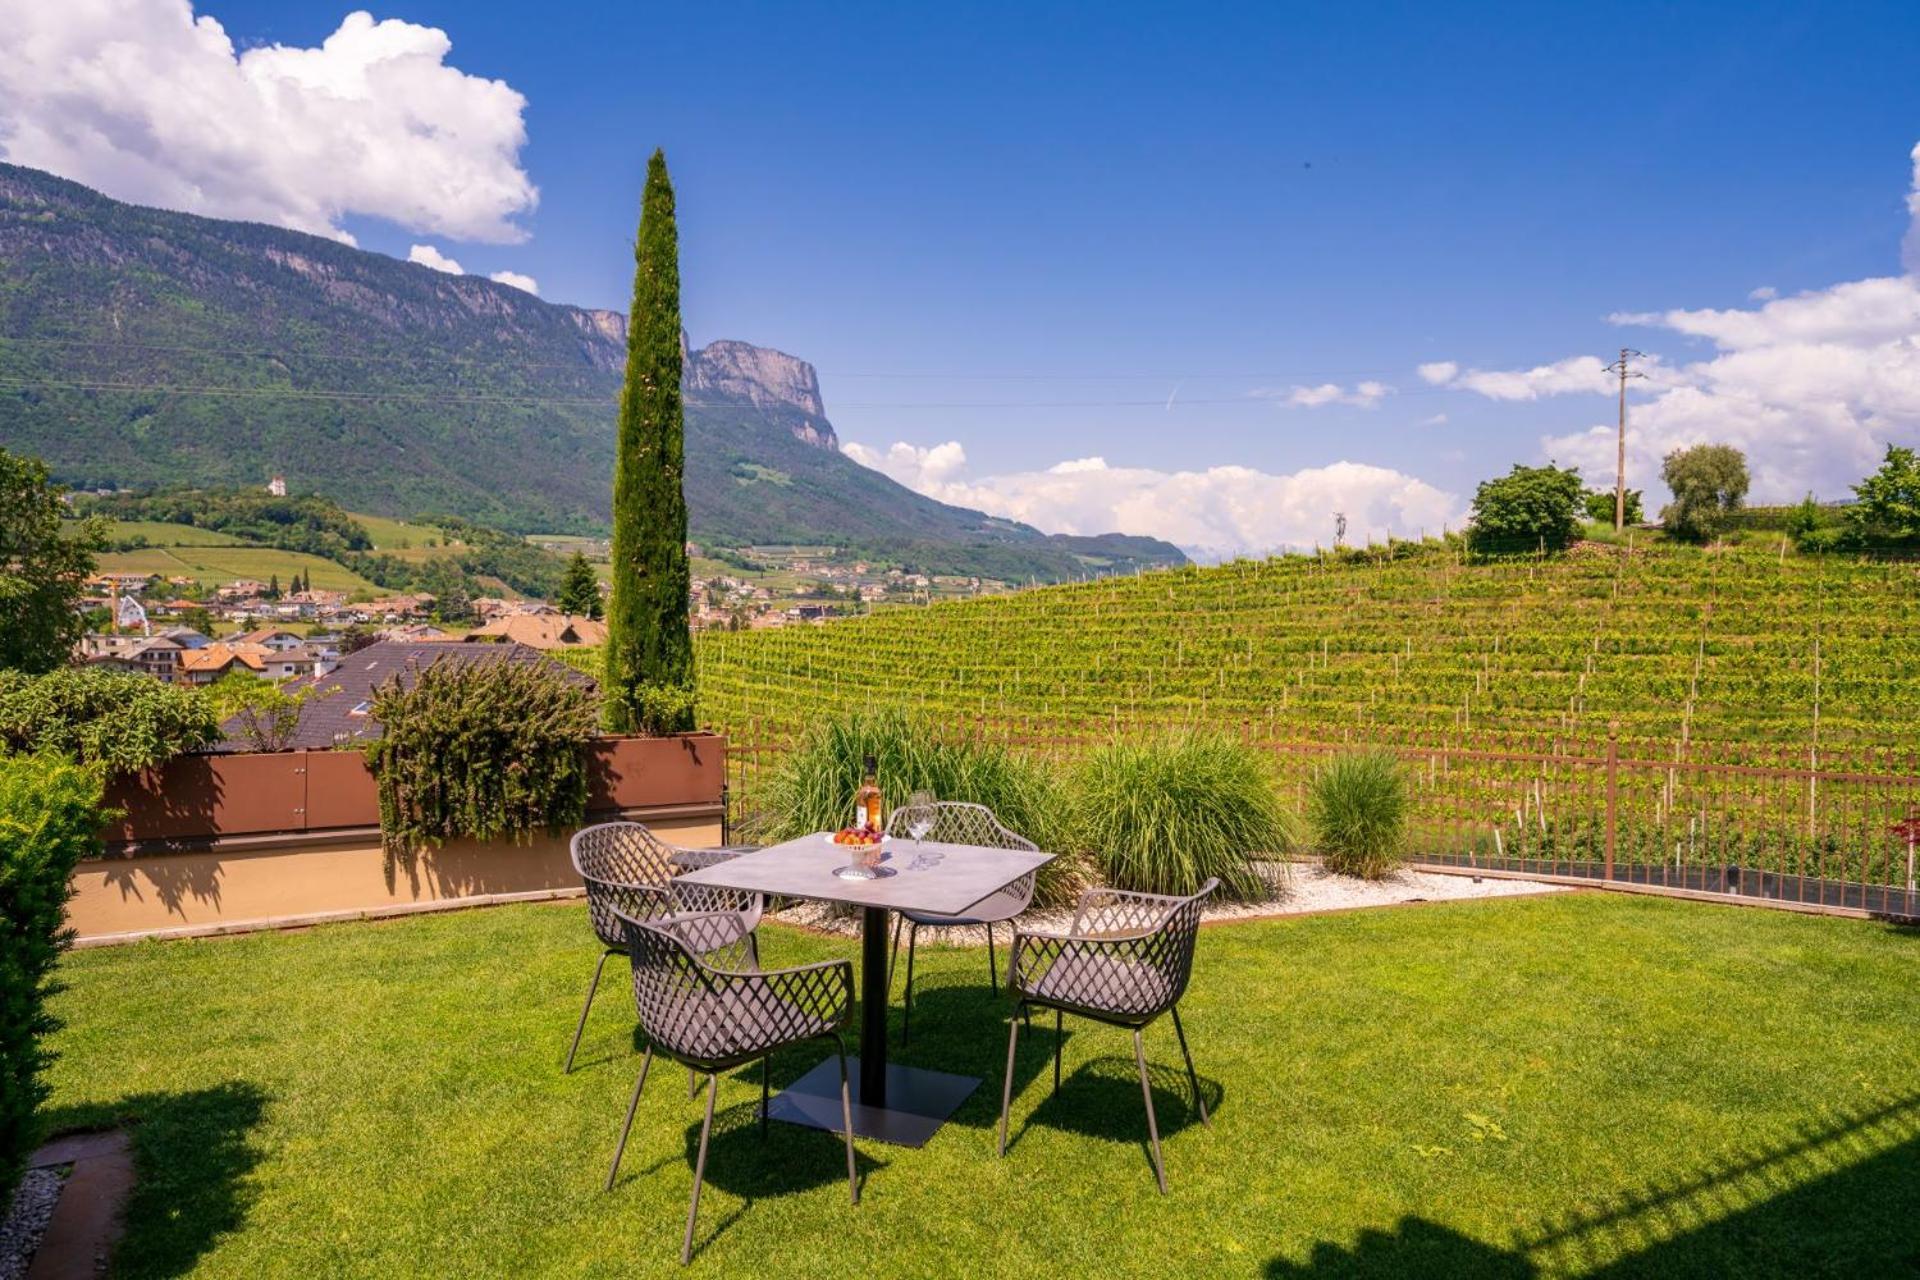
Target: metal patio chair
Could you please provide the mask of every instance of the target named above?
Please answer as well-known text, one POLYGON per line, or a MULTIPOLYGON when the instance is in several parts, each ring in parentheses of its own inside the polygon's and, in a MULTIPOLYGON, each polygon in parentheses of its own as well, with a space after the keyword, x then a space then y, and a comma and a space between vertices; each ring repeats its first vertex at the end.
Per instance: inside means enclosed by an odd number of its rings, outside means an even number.
POLYGON ((1219 885, 1212 878, 1195 894, 1181 898, 1096 888, 1081 895, 1074 920, 1066 933, 1016 931, 1010 962, 1010 986, 1019 1003, 1011 1020, 999 1131, 999 1154, 1004 1157, 1017 1041, 1023 1018, 1031 1006, 1055 1011, 1054 1092, 1059 1093, 1063 1013, 1131 1030, 1144 1099, 1156 1180, 1163 1195, 1167 1188, 1142 1038, 1143 1029, 1164 1013, 1171 1013, 1202 1125, 1211 1126, 1177 1007, 1189 980, 1202 903, 1219 885))
POLYGON ((738 912, 675 915, 644 921, 618 914, 632 968, 634 996, 646 1050, 605 1185, 613 1186, 654 1053, 706 1075, 707 1095, 681 1256, 683 1266, 690 1257, 717 1091, 717 1074, 757 1060, 762 1066, 760 1124, 763 1137, 768 1123, 769 1059, 778 1049, 815 1039, 831 1040, 838 1054, 848 1179, 852 1204, 859 1204, 845 1046, 841 1031, 850 1017, 854 987, 851 961, 827 961, 767 972, 747 967, 750 937, 738 912))
MULTIPOLYGON (((678 874, 716 864, 750 850, 739 846, 708 850, 687 849, 662 839, 640 822, 618 821, 581 828, 569 843, 570 859, 585 885, 591 926, 604 948, 596 966, 563 1070, 569 1074, 607 958, 625 953, 626 941, 618 916, 652 920, 677 912, 731 912, 739 916, 749 939, 753 939, 764 908, 760 895, 674 883, 678 874)), ((757 939, 751 956, 758 965, 757 939)))
MULTIPOLYGON (((990 979, 994 991, 999 990, 993 925, 1019 917, 1033 901, 1037 873, 1031 873, 969 908, 964 914, 948 916, 902 909, 895 927, 889 970, 889 990, 903 929, 908 937, 908 959, 901 1044, 907 1043, 910 1031, 915 953, 919 928, 986 926, 990 979)), ((1036 844, 1005 827, 987 806, 962 802, 935 802, 924 805, 906 805, 892 811, 886 831, 895 840, 910 839, 910 828, 923 818, 932 824, 925 837, 937 842, 1036 852, 1036 844)))

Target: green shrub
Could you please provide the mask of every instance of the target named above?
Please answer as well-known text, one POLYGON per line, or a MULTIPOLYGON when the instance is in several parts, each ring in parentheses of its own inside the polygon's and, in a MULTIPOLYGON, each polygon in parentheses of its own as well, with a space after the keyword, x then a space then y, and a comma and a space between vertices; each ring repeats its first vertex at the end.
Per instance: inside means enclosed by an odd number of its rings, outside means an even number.
POLYGON ((383 734, 363 749, 378 786, 383 838, 389 857, 410 859, 422 845, 457 837, 526 839, 537 829, 559 831, 583 820, 589 795, 588 746, 597 729, 592 689, 552 663, 499 661, 465 663, 445 661, 389 677, 375 692, 371 712, 383 734))
POLYGON ((1030 839, 1044 851, 1062 853, 1040 873, 1035 900, 1045 906, 1068 903, 1087 880, 1084 860, 1068 852, 1064 802, 1049 770, 1001 744, 961 735, 895 707, 845 714, 817 722, 773 770, 746 825, 753 838, 773 842, 849 825, 865 756, 876 758, 879 784, 890 808, 906 802, 915 791, 928 791, 940 800, 978 803, 992 810, 1004 826, 1030 839))
POLYGON ((1077 767, 1072 778, 1072 813, 1077 842, 1090 852, 1105 882, 1117 888, 1164 894, 1191 894, 1210 877, 1218 877, 1228 895, 1248 900, 1270 896, 1272 887, 1253 865, 1253 859, 1270 854, 1277 861, 1294 845, 1294 825, 1278 798, 1265 763, 1255 750, 1236 740, 1211 733, 1185 732, 1137 742, 1118 742, 1091 752, 1077 767))
POLYGON ((236 670, 207 688, 206 693, 223 725, 234 720, 230 736, 246 743, 248 749, 257 752, 285 751, 299 727, 302 709, 307 702, 338 692, 339 686, 304 685, 292 692, 276 682, 236 670))
POLYGON ((56 1025, 45 1004, 55 989, 51 976, 59 954, 69 939, 62 922, 71 873, 77 861, 98 851, 101 785, 98 772, 49 753, 0 757, 0 1205, 8 1204, 25 1160, 37 1140, 36 1111, 48 1090, 39 1077, 49 1059, 43 1039, 56 1025))
POLYGON ((1309 794, 1307 817, 1313 845, 1331 872, 1378 880, 1397 867, 1406 838, 1408 802, 1405 781, 1397 758, 1388 751, 1370 751, 1338 756, 1316 771, 1309 794))
POLYGON ((213 703, 199 690, 165 684, 143 674, 70 666, 36 677, 13 671, 0 671, 0 749, 24 753, 53 750, 113 772, 132 772, 161 764, 177 755, 217 743, 222 737, 213 703))

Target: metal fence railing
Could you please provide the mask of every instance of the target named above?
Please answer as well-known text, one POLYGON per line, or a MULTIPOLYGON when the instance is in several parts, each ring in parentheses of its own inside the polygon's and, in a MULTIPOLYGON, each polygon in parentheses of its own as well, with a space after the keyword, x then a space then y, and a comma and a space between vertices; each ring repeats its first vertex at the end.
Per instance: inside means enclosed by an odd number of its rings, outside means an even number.
MULTIPOLYGON (((1302 808, 1316 768, 1336 754, 1369 746, 1391 750, 1401 759, 1411 788, 1414 818, 1409 861, 1432 868, 1530 876, 1898 919, 1920 919, 1920 757, 1877 749, 1779 749, 1625 741, 1467 745, 1459 740, 1426 742, 1385 736, 1339 742, 1271 741, 1249 731, 1247 741, 1270 756, 1277 785, 1296 808, 1302 808)), ((759 744, 728 747, 727 772, 732 829, 751 830, 768 774, 785 748, 759 744)), ((1012 744, 1047 758, 1066 759, 1092 744, 1084 740, 1048 739, 1012 744)))

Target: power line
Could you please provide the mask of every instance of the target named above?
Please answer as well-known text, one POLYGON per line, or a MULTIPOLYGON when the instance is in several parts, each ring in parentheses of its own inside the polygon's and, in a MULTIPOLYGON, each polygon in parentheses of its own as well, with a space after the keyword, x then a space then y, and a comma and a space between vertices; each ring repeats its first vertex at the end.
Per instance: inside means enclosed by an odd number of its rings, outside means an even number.
MULTIPOLYGON (((143 393, 171 395, 358 403, 389 401, 465 404, 498 404, 572 406, 610 406, 618 401, 618 393, 612 390, 596 396, 555 396, 472 393, 443 390, 389 390, 360 392, 305 388, 247 387, 96 380, 39 379, 0 375, 0 389, 143 393)), ((913 401, 842 401, 838 409, 1040 409, 1063 408, 1165 408, 1163 399, 913 401)), ((1263 405, 1271 402, 1255 395, 1215 398, 1185 398, 1182 405, 1263 405)), ((709 402, 689 399, 682 402, 688 407, 722 409, 747 407, 738 401, 709 402)), ((1437 394, 1445 388, 1408 390, 1405 395, 1437 394)))
MULTIPOLYGON (((1156 373, 1134 371, 1119 373, 1000 373, 861 370, 824 370, 825 377, 847 379, 997 382, 1202 381, 1307 381, 1346 377, 1388 377, 1405 370, 1377 367, 1278 372, 1156 373)), ((417 356, 306 351, 295 353, 269 349, 128 342, 122 340, 0 336, 0 346, 50 346, 267 359, 281 362, 307 360, 340 363, 403 364, 418 367, 440 364, 470 367, 496 367, 500 361, 448 354, 424 359, 417 356)), ((616 376, 618 371, 599 369, 584 361, 512 361, 513 369, 557 368, 616 376)))

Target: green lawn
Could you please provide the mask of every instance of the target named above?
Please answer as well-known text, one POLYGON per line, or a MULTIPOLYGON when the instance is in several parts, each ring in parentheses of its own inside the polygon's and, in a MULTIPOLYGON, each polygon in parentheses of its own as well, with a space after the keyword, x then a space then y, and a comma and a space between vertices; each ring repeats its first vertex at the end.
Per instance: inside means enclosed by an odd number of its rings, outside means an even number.
MULTIPOLYGON (((1070 1023, 1064 1093, 1049 1099, 1048 1034, 1023 1038, 1008 1158, 993 1155, 1005 1022, 977 951, 923 948, 911 1061, 987 1077, 956 1121, 920 1152, 862 1143, 863 1204, 849 1207, 836 1137, 780 1126, 758 1137, 754 1075, 724 1079, 692 1273, 740 1276, 1165 1275, 1890 1275, 1920 1267, 1911 1214, 1920 1197, 1920 936, 1877 924, 1599 894, 1409 907, 1207 928, 1183 1012, 1214 1117, 1210 1131, 1190 1116, 1170 1025, 1148 1031, 1172 1194, 1155 1194, 1127 1036, 1070 1023)), ((619 984, 602 993, 572 1077, 558 1069, 596 950, 578 903, 505 908, 289 933, 74 952, 65 963, 52 1118, 66 1127, 133 1119, 140 1178, 119 1270, 126 1275, 673 1275, 700 1112, 673 1068, 650 1079, 618 1186, 599 1189, 635 1068, 631 1002, 619 984)), ((855 953, 852 943, 769 926, 763 952, 770 965, 855 953)), ((776 1086, 818 1059, 811 1049, 775 1061, 776 1086)))

